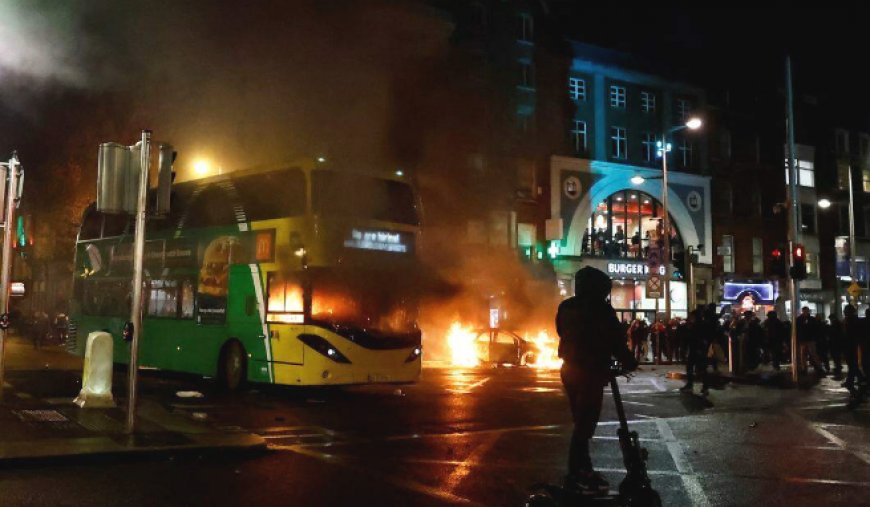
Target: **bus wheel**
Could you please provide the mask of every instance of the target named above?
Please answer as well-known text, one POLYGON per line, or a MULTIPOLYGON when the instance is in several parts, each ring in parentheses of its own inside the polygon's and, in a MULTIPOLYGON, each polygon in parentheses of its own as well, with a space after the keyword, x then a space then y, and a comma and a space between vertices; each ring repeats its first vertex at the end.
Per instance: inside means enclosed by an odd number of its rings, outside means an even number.
POLYGON ((241 343, 235 340, 231 340, 225 344, 220 355, 218 366, 218 378, 220 387, 228 391, 234 391, 238 389, 245 383, 246 377, 246 367, 245 352, 241 343))

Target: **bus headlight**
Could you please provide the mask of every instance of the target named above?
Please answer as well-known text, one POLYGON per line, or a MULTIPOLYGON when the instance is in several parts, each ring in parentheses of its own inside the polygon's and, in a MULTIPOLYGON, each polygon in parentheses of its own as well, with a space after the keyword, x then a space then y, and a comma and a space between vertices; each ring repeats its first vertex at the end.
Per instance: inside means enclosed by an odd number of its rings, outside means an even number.
POLYGON ((325 339, 319 336, 310 334, 301 334, 297 338, 311 348, 333 361, 339 363, 349 364, 352 362, 325 339))
POLYGON ((413 349, 409 355, 405 360, 405 363, 409 363, 414 361, 416 360, 421 356, 422 352, 422 347, 418 346, 413 349))

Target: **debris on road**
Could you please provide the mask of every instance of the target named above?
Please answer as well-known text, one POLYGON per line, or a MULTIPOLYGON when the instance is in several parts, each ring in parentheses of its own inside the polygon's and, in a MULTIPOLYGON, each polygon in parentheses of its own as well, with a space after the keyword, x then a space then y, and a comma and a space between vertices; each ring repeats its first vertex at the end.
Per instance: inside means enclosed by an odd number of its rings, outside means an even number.
POLYGON ((176 396, 180 398, 202 398, 204 397, 203 393, 196 391, 177 391, 176 396))

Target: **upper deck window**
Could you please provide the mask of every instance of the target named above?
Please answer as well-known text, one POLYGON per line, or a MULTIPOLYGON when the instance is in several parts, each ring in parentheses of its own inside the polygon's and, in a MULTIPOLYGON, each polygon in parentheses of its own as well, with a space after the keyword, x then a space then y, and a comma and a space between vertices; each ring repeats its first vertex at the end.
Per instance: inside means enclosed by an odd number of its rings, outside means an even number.
POLYGON ((303 215, 305 211, 306 199, 305 177, 301 170, 297 169, 286 170, 248 176, 236 179, 234 183, 244 205, 246 214, 249 221, 253 221, 303 215))
POLYGON ((355 174, 324 171, 312 172, 312 205, 314 213, 326 217, 341 217, 378 220, 413 225, 419 225, 414 195, 410 186, 403 182, 390 180, 355 174))

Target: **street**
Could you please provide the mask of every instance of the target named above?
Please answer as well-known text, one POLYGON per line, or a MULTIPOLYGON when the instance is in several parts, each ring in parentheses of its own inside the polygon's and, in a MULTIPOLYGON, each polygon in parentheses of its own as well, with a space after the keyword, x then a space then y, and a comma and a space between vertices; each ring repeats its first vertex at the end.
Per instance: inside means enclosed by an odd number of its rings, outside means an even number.
MULTIPOLYGON (((221 395, 205 380, 148 372, 143 379, 142 394, 186 415, 226 428, 235 426, 261 435, 270 442, 267 453, 241 456, 191 454, 149 459, 91 459, 81 462, 8 466, 0 473, 5 505, 269 505, 522 505, 531 484, 561 480, 571 428, 570 418, 561 390, 558 371, 511 368, 458 369, 426 366, 420 384, 405 386, 371 386, 324 390, 253 386, 238 394, 221 395), (178 391, 202 392, 202 398, 179 398, 178 391)), ((787 390, 739 385, 711 391, 709 400, 677 392, 680 383, 665 378, 666 368, 646 366, 633 380, 621 383, 628 419, 649 452, 648 464, 653 483, 667 505, 855 505, 866 503, 870 489, 870 410, 866 404, 851 412, 845 406, 845 391, 829 380, 810 390, 787 390)), ((33 396, 74 395, 79 372, 66 363, 63 369, 45 369, 45 364, 58 364, 61 352, 49 349, 35 352, 21 346, 9 349, 10 358, 26 354, 30 367, 19 360, 8 378, 18 393, 30 390, 33 396)), ((612 400, 608 396, 592 448, 594 462, 615 488, 623 473, 612 400)), ((116 376, 115 397, 124 397, 120 371, 116 376)))

